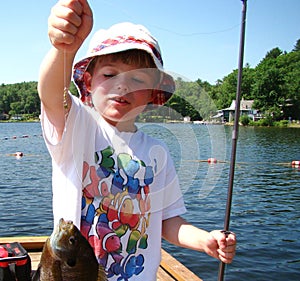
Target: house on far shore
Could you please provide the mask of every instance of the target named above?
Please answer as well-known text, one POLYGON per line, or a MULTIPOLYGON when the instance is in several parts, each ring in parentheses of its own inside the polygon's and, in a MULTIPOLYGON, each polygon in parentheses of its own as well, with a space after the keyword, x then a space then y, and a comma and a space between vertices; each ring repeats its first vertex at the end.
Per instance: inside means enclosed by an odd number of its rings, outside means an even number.
MULTIPOLYGON (((258 111, 259 110, 252 109, 252 106, 254 101, 252 100, 246 100, 242 99, 240 102, 240 115, 246 115, 254 121, 255 121, 261 118, 261 116, 258 111)), ((216 115, 212 117, 212 119, 219 120, 222 122, 233 122, 235 113, 236 101, 237 100, 232 100, 230 107, 224 109, 218 110, 217 114, 216 115)))

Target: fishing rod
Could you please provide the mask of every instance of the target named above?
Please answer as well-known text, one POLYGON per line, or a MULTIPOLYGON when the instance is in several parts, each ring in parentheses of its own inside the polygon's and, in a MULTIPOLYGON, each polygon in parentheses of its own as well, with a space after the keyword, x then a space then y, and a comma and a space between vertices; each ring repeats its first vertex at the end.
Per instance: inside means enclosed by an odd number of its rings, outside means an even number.
MULTIPOLYGON (((226 236, 230 233, 229 229, 231 209, 232 202, 233 186, 235 167, 236 153, 238 134, 239 125, 240 109, 240 102, 241 90, 242 78, 243 64, 244 52, 245 32, 246 20, 247 0, 242 0, 242 19, 241 23, 240 44, 239 55, 238 72, 238 76, 236 96, 235 112, 234 125, 232 135, 232 145, 230 166, 227 199, 225 216, 224 225, 224 232, 226 236)), ((218 281, 222 281, 224 279, 225 263, 221 262, 219 268, 218 281)))

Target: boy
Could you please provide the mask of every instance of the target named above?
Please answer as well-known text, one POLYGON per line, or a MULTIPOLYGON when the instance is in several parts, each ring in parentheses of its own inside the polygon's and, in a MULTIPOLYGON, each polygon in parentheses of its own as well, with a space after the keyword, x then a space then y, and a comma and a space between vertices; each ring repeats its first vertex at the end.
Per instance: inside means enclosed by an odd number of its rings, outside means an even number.
POLYGON ((110 280, 156 280, 156 272, 160 262, 161 237, 177 245, 204 252, 229 264, 234 256, 236 243, 234 234, 225 235, 219 231, 206 232, 193 226, 179 216, 185 212, 183 200, 174 166, 165 145, 139 131, 135 125, 135 119, 148 105, 157 106, 165 103, 174 91, 174 80, 163 71, 163 64, 158 43, 143 26, 126 23, 118 24, 105 31, 98 31, 91 41, 87 56, 74 65, 74 80, 80 91, 81 101, 68 93, 67 88, 70 82, 72 65, 77 51, 91 30, 93 22, 92 12, 86 0, 63 0, 53 7, 49 20, 49 36, 53 47, 47 55, 42 64, 38 88, 42 106, 41 118, 45 140, 52 158, 53 172, 53 208, 55 225, 61 217, 75 223, 93 247, 98 260, 104 267, 110 280))

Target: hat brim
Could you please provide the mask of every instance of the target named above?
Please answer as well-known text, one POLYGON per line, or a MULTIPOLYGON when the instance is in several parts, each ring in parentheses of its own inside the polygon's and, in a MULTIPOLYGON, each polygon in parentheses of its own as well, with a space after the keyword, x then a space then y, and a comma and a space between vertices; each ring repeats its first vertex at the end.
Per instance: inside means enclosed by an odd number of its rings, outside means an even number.
MULTIPOLYGON (((75 64, 73 70, 73 79, 79 91, 81 101, 87 105, 92 106, 92 103, 90 94, 87 90, 84 79, 84 75, 89 65, 94 58, 99 56, 104 55, 112 54, 128 50, 137 49, 136 44, 127 43, 126 46, 117 45, 100 50, 95 52, 91 55, 84 58, 75 64)), ((143 50, 150 54, 158 70, 162 73, 162 77, 159 84, 154 87, 153 92, 154 96, 153 103, 155 105, 162 105, 167 102, 175 91, 175 83, 173 77, 165 72, 160 62, 156 57, 152 55, 152 50, 147 46, 141 45, 138 49, 143 50)))

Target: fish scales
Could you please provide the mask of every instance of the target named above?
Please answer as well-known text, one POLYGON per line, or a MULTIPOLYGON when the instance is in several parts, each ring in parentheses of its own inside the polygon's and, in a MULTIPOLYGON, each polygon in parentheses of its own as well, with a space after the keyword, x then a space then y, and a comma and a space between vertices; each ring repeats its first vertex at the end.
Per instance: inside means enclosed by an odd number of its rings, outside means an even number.
POLYGON ((102 266, 98 264, 93 249, 87 240, 83 236, 73 222, 61 219, 57 227, 45 243, 38 268, 32 280, 33 281, 105 281, 107 280, 105 272, 102 266))

